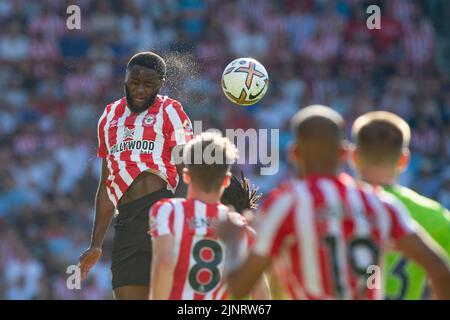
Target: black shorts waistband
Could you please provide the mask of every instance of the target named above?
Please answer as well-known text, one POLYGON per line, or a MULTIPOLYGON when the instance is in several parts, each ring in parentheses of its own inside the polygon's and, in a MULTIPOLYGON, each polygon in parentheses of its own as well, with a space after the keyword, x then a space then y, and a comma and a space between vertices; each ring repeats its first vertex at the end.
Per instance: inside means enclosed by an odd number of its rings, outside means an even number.
POLYGON ((167 198, 173 197, 173 193, 169 190, 164 188, 148 194, 130 202, 122 205, 119 205, 117 209, 119 213, 119 217, 122 212, 135 212, 140 211, 149 207, 154 203, 162 199, 167 198))

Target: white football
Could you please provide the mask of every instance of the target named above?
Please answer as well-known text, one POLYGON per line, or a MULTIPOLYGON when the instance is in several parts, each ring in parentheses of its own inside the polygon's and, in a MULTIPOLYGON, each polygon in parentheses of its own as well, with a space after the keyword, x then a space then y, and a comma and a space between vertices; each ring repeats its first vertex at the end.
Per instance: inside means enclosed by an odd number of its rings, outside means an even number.
POLYGON ((240 58, 233 61, 227 65, 222 75, 221 83, 223 92, 228 99, 234 103, 243 106, 252 105, 261 100, 265 94, 267 90, 269 82, 268 74, 264 66, 256 60, 251 58, 240 58))

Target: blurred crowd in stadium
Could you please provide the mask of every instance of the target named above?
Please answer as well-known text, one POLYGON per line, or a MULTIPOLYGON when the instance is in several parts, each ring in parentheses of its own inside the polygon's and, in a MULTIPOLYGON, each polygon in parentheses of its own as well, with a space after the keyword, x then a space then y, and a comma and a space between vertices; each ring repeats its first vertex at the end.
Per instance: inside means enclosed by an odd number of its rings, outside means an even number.
POLYGON ((192 121, 203 120, 203 128, 280 128, 280 172, 274 176, 259 176, 259 166, 241 166, 263 194, 286 175, 287 165, 284 151, 289 141, 288 122, 299 107, 314 103, 330 105, 343 114, 349 122, 362 113, 377 108, 392 111, 404 117, 413 128, 411 164, 401 182, 450 207, 450 80, 448 52, 450 9, 447 1, 374 1, 342 0, 330 1, 260 0, 244 1, 198 0, 111 0, 77 0, 81 10, 81 30, 66 29, 66 9, 71 1, 48 0, 44 1, 0 0, 0 103, 0 299, 111 299, 109 260, 111 241, 106 241, 102 262, 97 265, 81 291, 66 289, 66 267, 77 262, 78 257, 88 244, 93 216, 94 197, 98 181, 100 161, 95 157, 97 144, 96 131, 98 119, 106 104, 123 96, 123 80, 126 62, 136 51, 155 50, 161 53, 169 65, 168 86, 163 90, 181 101, 192 121), (246 108, 234 106, 224 98, 219 84, 223 67, 235 57, 253 56, 264 64, 270 75, 270 90, 259 105, 246 108), (382 30, 367 30, 367 4, 379 4, 382 9, 382 30))

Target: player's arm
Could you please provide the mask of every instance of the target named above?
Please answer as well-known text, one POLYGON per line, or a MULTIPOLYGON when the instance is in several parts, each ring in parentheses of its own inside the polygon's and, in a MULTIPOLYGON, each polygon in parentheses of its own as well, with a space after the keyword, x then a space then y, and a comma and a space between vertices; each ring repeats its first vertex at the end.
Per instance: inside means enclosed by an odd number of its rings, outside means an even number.
POLYGON ((437 299, 450 299, 450 269, 448 263, 448 259, 444 251, 421 226, 415 223, 412 219, 405 206, 397 199, 389 195, 387 195, 392 205, 389 210, 391 217, 391 237, 394 248, 402 252, 407 257, 411 259, 424 268, 430 280, 434 292, 437 299))
POLYGON ((447 208, 442 208, 442 215, 443 219, 442 226, 442 240, 440 240, 440 243, 446 252, 448 257, 450 257, 450 212, 447 208))
MULTIPOLYGON (((244 262, 241 261, 239 252, 242 239, 242 234, 248 232, 246 227, 241 226, 233 219, 229 219, 221 224, 218 230, 219 237, 225 242, 227 248, 225 262, 225 281, 227 284, 227 289, 232 299, 241 299, 248 295, 254 288, 257 282, 261 277, 263 273, 268 267, 271 261, 270 257, 264 257, 251 253, 245 258, 244 262)), ((235 217, 241 217, 240 215, 236 214, 235 217)))
POLYGON ((91 240, 91 247, 101 247, 103 244, 105 236, 112 219, 114 211, 114 206, 108 196, 106 183, 108 175, 108 171, 107 164, 105 158, 102 161, 102 172, 101 177, 97 191, 95 201, 95 216, 91 240))
POLYGON ((407 235, 394 243, 394 247, 403 253, 404 255, 413 260, 424 268, 430 280, 432 287, 437 299, 441 299, 450 300, 450 269, 448 263, 448 259, 445 252, 441 248, 424 230, 417 226, 417 232, 414 234, 407 235))
POLYGON ((284 272, 282 269, 280 270, 279 262, 275 260, 272 264, 272 268, 266 273, 268 282, 268 284, 272 300, 289 300, 290 298, 287 293, 286 289, 283 285, 280 280, 283 276, 282 272, 284 272))
POLYGON ((182 164, 180 164, 176 166, 178 175, 179 177, 179 182, 175 193, 175 197, 180 198, 185 198, 187 194, 187 186, 184 182, 182 176, 183 178, 183 173, 184 165, 182 164))
MULTIPOLYGON (((267 273, 264 273, 259 279, 252 290, 250 296, 253 300, 270 300, 271 298, 271 294, 267 277, 267 273)), ((256 231, 251 226, 247 225, 246 227, 246 231, 248 238, 254 239, 256 236, 256 231)), ((253 216, 249 216, 251 222, 252 219, 253 221, 253 216)), ((249 242, 250 244, 250 239, 249 242)))
POLYGON ((173 253, 174 247, 174 237, 171 235, 163 235, 153 239, 153 252, 152 263, 151 286, 150 299, 159 300, 165 300, 169 299, 173 281, 173 277, 175 266, 175 261, 173 253))
POLYGON ((271 294, 268 281, 267 278, 267 273, 264 273, 259 279, 252 290, 250 295, 253 300, 270 300, 271 298, 271 294))
POLYGON ((273 273, 269 273, 268 278, 269 286, 272 300, 288 300, 289 298, 287 297, 279 280, 273 273))
POLYGON ((225 266, 228 271, 227 281, 230 294, 235 298, 242 298, 250 292, 265 271, 271 266, 272 258, 278 255, 284 245, 285 240, 293 231, 292 223, 287 223, 290 211, 284 209, 288 209, 292 203, 292 199, 289 194, 282 197, 278 197, 276 191, 268 196, 259 213, 256 231, 256 238, 251 251, 241 265, 236 255, 237 249, 236 250, 239 229, 229 221, 221 224, 220 235, 227 245, 227 252, 225 266))
POLYGON ((193 131, 191 122, 180 103, 176 101, 165 109, 164 117, 164 130, 168 144, 172 149, 173 158, 176 166, 179 179, 179 183, 175 193, 176 197, 184 198, 187 193, 187 187, 184 183, 182 177, 184 166, 182 159, 183 155, 183 147, 193 138, 193 131))
POLYGON ((248 295, 255 287, 257 283, 262 277, 264 271, 268 269, 271 263, 271 257, 266 257, 260 256, 252 252, 247 257, 241 267, 237 269, 230 271, 226 277, 228 291, 231 296, 236 299, 241 299, 248 295))
POLYGON ((106 160, 103 158, 102 165, 102 172, 95 199, 95 215, 91 238, 90 246, 81 256, 79 260, 79 264, 81 271, 82 280, 86 278, 89 271, 93 267, 100 257, 102 252, 102 247, 106 233, 113 217, 114 207, 108 196, 106 182, 108 175, 108 170, 106 160))
POLYGON ((149 299, 161 300, 165 300, 169 299, 173 281, 173 276, 176 262, 174 255, 174 236, 172 232, 173 226, 170 221, 170 217, 173 213, 173 207, 169 200, 162 200, 153 205, 149 213, 149 234, 153 237, 152 246, 152 263, 150 281, 150 288, 149 299))

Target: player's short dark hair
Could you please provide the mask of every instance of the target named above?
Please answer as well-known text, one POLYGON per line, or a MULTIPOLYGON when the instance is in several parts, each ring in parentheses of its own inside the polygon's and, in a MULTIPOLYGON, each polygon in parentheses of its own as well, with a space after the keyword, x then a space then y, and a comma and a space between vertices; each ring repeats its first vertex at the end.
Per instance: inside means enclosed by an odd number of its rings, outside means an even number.
POLYGON ((257 209, 258 203, 262 195, 263 194, 257 194, 257 188, 253 188, 250 183, 249 179, 245 177, 241 170, 241 181, 235 176, 233 174, 230 185, 225 189, 223 194, 221 198, 221 202, 226 205, 231 205, 238 213, 242 213, 244 210, 253 209, 257 209))
POLYGON ((355 120, 352 129, 352 137, 358 149, 358 153, 364 162, 378 165, 387 164, 392 164, 397 162, 403 150, 409 147, 410 137, 410 128, 406 121, 397 115, 393 113, 385 111, 375 111, 366 113, 355 120))
POLYGON ((154 70, 159 74, 161 78, 164 78, 166 74, 166 64, 163 58, 153 52, 148 51, 146 52, 140 52, 131 57, 127 64, 127 70, 136 65, 142 66, 154 70))
POLYGON ((340 160, 339 153, 340 149, 345 137, 345 121, 339 113, 329 107, 318 105, 312 105, 302 109, 295 115, 291 121, 291 129, 295 139, 296 144, 302 147, 302 152, 305 163, 315 166, 337 166, 340 160))
POLYGON ((296 138, 301 139, 318 139, 333 138, 337 140, 343 139, 345 134, 345 121, 339 113, 328 107, 320 105, 311 105, 300 110, 293 118, 291 122, 291 129, 296 138))
POLYGON ((204 132, 192 139, 183 149, 183 161, 190 174, 191 180, 199 186, 206 192, 211 192, 220 189, 223 180, 226 174, 230 171, 231 165, 238 157, 236 146, 231 143, 229 139, 216 132, 204 132))

